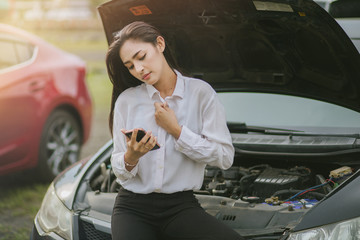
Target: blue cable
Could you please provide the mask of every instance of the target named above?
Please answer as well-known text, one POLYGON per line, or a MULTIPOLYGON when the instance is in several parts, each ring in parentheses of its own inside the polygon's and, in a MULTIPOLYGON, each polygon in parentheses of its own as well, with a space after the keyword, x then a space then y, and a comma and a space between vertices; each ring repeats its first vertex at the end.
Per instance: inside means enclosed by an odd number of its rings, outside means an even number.
POLYGON ((332 179, 331 177, 328 181, 322 184, 315 186, 309 188, 299 192, 291 197, 285 200, 284 201, 284 202, 289 201, 294 198, 303 193, 310 190, 322 187, 322 186, 326 185, 333 180, 332 179))

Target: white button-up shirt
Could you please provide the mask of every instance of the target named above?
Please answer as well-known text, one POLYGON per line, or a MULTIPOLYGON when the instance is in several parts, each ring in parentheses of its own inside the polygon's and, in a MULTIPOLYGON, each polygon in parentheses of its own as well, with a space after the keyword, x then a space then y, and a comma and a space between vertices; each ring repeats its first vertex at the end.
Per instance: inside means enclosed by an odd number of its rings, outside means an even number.
POLYGON ((124 188, 136 193, 147 193, 154 192, 171 193, 179 191, 201 189, 206 164, 224 169, 228 168, 232 165, 234 156, 234 149, 229 131, 226 124, 224 108, 219 101, 216 93, 210 85, 204 81, 183 76, 176 70, 177 77, 176 86, 172 95, 163 99, 160 94, 153 86, 144 83, 138 86, 125 90, 117 99, 114 110, 113 133, 113 142, 114 148, 111 159, 112 168, 120 183, 124 188), (136 128, 142 128, 147 131, 151 130, 156 137, 161 148, 149 152, 139 159, 138 164, 130 172, 125 168, 124 155, 127 147, 125 135, 119 130, 123 128, 129 130, 136 128), (177 140, 156 124, 154 102, 166 102, 174 112, 179 123, 182 127, 181 135, 177 140))

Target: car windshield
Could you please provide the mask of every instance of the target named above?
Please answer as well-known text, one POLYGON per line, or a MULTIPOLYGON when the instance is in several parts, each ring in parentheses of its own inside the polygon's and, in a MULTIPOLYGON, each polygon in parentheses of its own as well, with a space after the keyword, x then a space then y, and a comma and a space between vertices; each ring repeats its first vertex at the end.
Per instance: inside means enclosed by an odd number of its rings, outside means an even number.
POLYGON ((329 131, 334 132, 347 129, 353 131, 360 132, 360 113, 354 111, 337 105, 307 98, 276 94, 262 93, 238 92, 218 93, 219 98, 225 108, 227 121, 234 123, 245 123, 254 126, 266 126, 302 130, 315 128, 320 131, 329 131))

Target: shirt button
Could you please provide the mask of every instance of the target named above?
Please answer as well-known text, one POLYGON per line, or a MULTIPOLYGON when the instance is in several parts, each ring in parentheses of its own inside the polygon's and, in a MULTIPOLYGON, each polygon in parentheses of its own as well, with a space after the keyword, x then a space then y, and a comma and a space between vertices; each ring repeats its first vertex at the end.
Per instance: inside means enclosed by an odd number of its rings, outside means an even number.
POLYGON ((159 193, 160 193, 161 189, 157 188, 153 191, 159 193))
POLYGON ((159 169, 163 169, 163 166, 159 166, 159 169))

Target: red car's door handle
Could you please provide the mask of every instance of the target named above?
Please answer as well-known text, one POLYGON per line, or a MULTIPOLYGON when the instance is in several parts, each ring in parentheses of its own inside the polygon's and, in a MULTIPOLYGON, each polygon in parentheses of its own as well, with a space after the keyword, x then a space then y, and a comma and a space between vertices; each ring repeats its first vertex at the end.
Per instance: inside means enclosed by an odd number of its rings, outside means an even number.
POLYGON ((36 81, 34 81, 29 84, 29 88, 30 92, 36 92, 41 90, 44 89, 45 85, 45 83, 43 83, 36 81))

